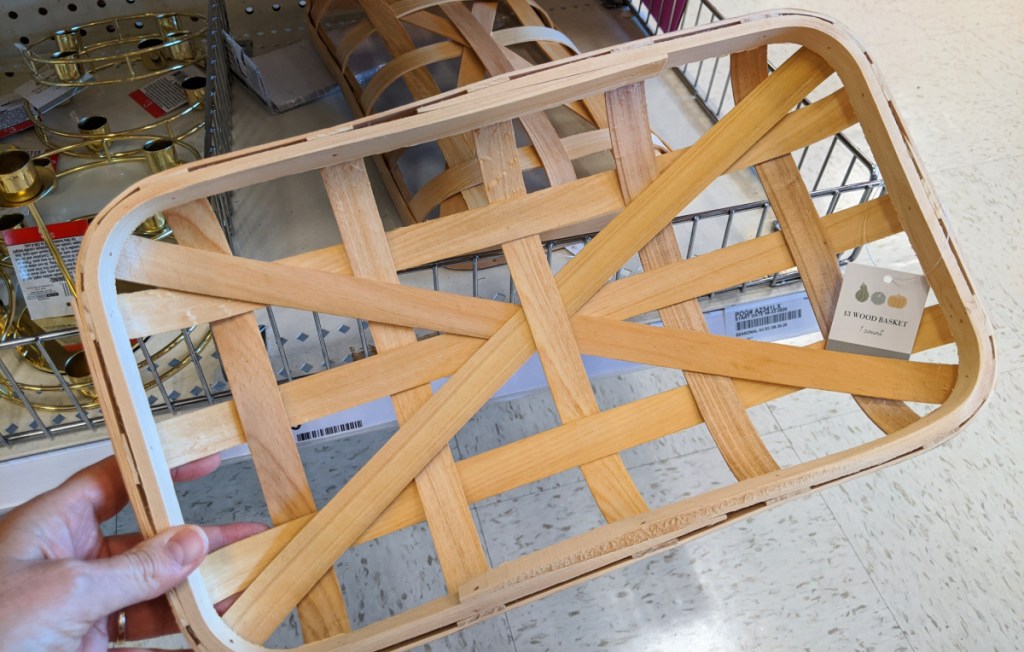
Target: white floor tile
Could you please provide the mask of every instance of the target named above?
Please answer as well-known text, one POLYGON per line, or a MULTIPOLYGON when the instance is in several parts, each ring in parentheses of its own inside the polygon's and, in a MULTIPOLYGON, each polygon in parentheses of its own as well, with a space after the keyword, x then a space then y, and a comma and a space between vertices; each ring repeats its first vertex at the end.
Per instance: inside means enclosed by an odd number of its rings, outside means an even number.
POLYGON ((860 409, 850 395, 811 389, 805 389, 770 402, 766 405, 780 426, 784 430, 840 415, 858 412, 860 409))
MULTIPOLYGON (((916 650, 1015 650, 1024 638, 1024 605, 1019 598, 1024 582, 1024 524, 1019 500, 1024 482, 1024 441, 1017 435, 1024 412, 1019 398, 1024 392, 1024 374, 1018 371, 1002 374, 995 396, 981 414, 950 442, 915 459, 827 490, 822 495, 916 650)), ((857 427, 850 427, 851 440, 857 440, 857 427)))
MULTIPOLYGON (((518 649, 538 650, 562 649, 677 650, 811 649, 825 641, 830 649, 907 649, 906 642, 853 551, 822 501, 815 496, 785 505, 685 545, 508 613, 518 649)), ((654 504, 734 480, 716 451, 705 451, 633 469, 633 475, 654 504)), ((515 538, 536 511, 543 498, 533 496, 518 505, 525 518, 511 519, 507 510, 484 526, 489 538, 500 538, 506 527, 515 538)), ((522 540, 548 539, 547 522, 560 522, 559 513, 572 522, 576 517, 571 505, 529 530, 522 540)), ((780 435, 768 437, 770 447, 785 465, 797 459, 780 435)))

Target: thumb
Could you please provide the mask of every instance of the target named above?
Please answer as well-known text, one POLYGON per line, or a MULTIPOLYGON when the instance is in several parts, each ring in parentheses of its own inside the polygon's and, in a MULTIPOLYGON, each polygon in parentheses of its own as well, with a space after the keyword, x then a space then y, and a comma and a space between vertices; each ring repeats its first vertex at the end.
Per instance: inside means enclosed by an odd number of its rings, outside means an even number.
POLYGON ((197 568, 207 553, 209 543, 205 532, 197 526, 182 526, 165 531, 153 538, 144 541, 122 554, 89 562, 95 592, 93 604, 99 618, 131 605, 158 597, 181 583, 191 572, 197 568))

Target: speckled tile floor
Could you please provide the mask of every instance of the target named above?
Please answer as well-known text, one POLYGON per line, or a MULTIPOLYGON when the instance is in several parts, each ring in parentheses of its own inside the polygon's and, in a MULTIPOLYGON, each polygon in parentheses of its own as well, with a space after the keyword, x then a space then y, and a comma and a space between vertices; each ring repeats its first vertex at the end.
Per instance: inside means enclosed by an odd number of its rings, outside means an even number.
MULTIPOLYGON (((989 406, 950 443, 905 463, 780 506, 671 551, 474 626, 424 649, 531 650, 1016 650, 1024 648, 1024 440, 1019 435, 1024 403, 1024 344, 1018 330, 1024 316, 1024 266, 1019 258, 1024 232, 1019 216, 1024 194, 1024 4, 1016 0, 958 2, 805 0, 801 6, 836 17, 855 33, 880 67, 942 201, 997 331, 1000 360, 997 390, 989 406)), ((492 565, 591 526, 600 519, 576 472, 567 474, 478 503, 473 511, 492 565)), ((356 548, 338 563, 342 576, 372 588, 352 611, 360 624, 379 619, 396 605, 381 602, 379 586, 400 594, 406 607, 438 594, 444 588, 426 533, 412 527, 375 545, 356 548), (385 563, 382 553, 397 551, 401 563, 385 563)), ((864 440, 866 421, 850 398, 804 392, 751 412, 772 453, 786 465, 864 440)), ((630 453, 625 459, 644 494, 653 504, 731 479, 705 431, 699 427, 630 453)), ((555 420, 549 397, 539 396, 485 408, 505 425, 501 432, 467 426, 452 445, 457 456, 491 448, 500 440, 550 426, 555 420)), ((303 448, 303 456, 319 494, 335 489, 383 440, 383 433, 343 449, 327 444, 303 448)), ((224 467, 214 479, 183 489, 186 514, 217 521, 206 494, 226 487, 239 498, 230 508, 237 509, 253 491, 246 461, 224 467)), ((646 371, 596 384, 603 407, 676 384, 678 379, 663 371, 646 371)), ((720 0, 726 15, 794 4, 789 1, 720 0)), ((282 645, 295 637, 287 623, 273 640, 282 645)))

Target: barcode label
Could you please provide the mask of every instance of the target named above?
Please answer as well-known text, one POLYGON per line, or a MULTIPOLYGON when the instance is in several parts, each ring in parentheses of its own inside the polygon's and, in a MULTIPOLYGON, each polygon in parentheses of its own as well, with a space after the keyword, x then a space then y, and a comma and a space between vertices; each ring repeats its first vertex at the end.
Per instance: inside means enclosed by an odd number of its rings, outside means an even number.
POLYGON ((737 320, 735 327, 736 331, 741 335, 746 331, 761 329, 767 326, 802 318, 802 310, 797 309, 755 318, 737 320))
POLYGON ((803 335, 816 331, 818 325, 805 292, 801 292, 725 307, 723 316, 725 336, 764 341, 775 341, 803 335))
POLYGON ((341 433, 359 429, 363 427, 363 420, 357 420, 321 428, 297 433, 295 437, 297 442, 303 442, 341 433))

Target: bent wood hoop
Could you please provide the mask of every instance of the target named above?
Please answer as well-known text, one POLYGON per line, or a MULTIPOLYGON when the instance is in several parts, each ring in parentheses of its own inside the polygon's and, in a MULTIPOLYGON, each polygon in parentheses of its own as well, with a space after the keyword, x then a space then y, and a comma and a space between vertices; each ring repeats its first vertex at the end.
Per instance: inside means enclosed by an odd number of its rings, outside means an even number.
POLYGON ((992 335, 938 206, 872 62, 843 30, 821 16, 789 11, 744 17, 511 73, 345 125, 174 168, 130 187, 100 213, 83 242, 76 273, 79 324, 115 449, 142 531, 147 537, 182 522, 169 468, 248 442, 274 527, 215 553, 169 598, 190 643, 203 650, 258 650, 284 617, 298 605, 307 650, 375 650, 413 646, 734 522, 772 505, 904 459, 945 441, 975 414, 992 390, 995 355, 992 335), (821 343, 801 347, 723 338, 709 333, 694 299, 707 293, 797 265, 823 331, 835 306, 836 252, 902 232, 909 240, 938 300, 925 314, 914 351, 955 344, 957 364, 894 360, 825 351, 821 343), (229 254, 206 198, 219 193, 309 170, 319 169, 345 244, 268 263, 229 254), (442 219, 383 233, 363 158, 469 132, 486 201, 442 219), (607 524, 490 568, 467 505, 572 468, 579 468, 607 524), (422 522, 429 524, 448 594, 368 626, 353 629, 333 564, 348 548, 422 522), (233 400, 155 422, 135 367, 130 338, 210 322, 232 385, 233 400), (511 121, 550 107, 602 95, 616 169, 527 194, 511 121), (806 388, 851 393, 879 428, 874 441, 792 466, 779 466, 747 417, 746 409, 806 388), (288 427, 383 397, 392 397, 401 427, 323 509, 315 510, 288 427), (688 61, 733 54, 737 106, 689 149, 656 156, 650 146, 642 81, 688 61), (277 386, 251 313, 267 304, 353 316, 370 321, 379 354, 277 386), (721 173, 755 165, 784 230, 682 261, 668 224, 721 173), (705 422, 737 481, 653 510, 634 484, 620 452, 705 422), (791 165, 790 153, 844 128, 859 121, 887 185, 888 195, 821 219, 816 215, 791 165), (562 424, 468 459, 453 461, 447 442, 524 361, 538 352, 562 424), (395 273, 430 261, 501 247, 521 297, 521 306, 401 286, 395 273), (600 412, 580 361, 581 353, 683 370, 687 385, 600 412), (556 275, 547 268, 540 242, 567 229, 600 228, 598 235, 556 275), (158 210, 174 222, 179 246, 132 237, 136 225, 158 210), (766 72, 763 45, 792 42, 802 48, 770 76, 766 72), (845 88, 825 100, 794 110, 799 100, 835 73, 845 88), (637 252, 646 271, 617 281, 607 280, 637 252), (665 328, 625 320, 658 310, 665 328), (241 596, 222 618, 212 605, 239 591, 241 596), (118 295, 117 278, 153 288, 118 295), (935 409, 920 417, 904 401, 934 404, 935 409), (417 342, 412 328, 442 331, 438 337, 417 342), (429 382, 449 377, 436 393, 429 382))

